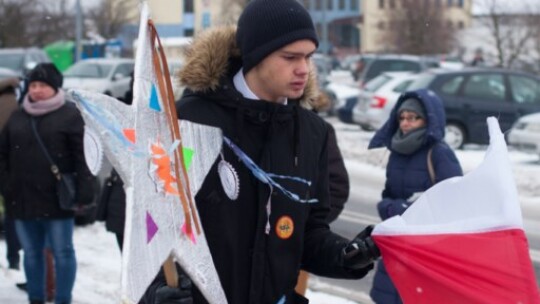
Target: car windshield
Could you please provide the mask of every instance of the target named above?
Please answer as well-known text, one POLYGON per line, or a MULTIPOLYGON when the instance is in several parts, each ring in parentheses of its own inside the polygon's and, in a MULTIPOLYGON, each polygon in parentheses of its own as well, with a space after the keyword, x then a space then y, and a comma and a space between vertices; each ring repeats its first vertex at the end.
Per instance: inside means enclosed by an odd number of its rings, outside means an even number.
POLYGON ((24 55, 22 54, 6 53, 0 53, 0 67, 7 68, 16 71, 21 71, 23 68, 24 55))
POLYGON ((378 76, 371 80, 365 85, 364 90, 370 92, 374 92, 386 83, 392 79, 392 77, 386 74, 384 74, 378 76))
POLYGON ((65 77, 72 77, 93 78, 104 78, 108 76, 113 66, 112 64, 83 62, 73 66, 67 70, 64 74, 65 77))
POLYGON ((420 63, 412 61, 404 60, 374 60, 369 67, 368 73, 366 75, 366 79, 371 79, 379 75, 383 72, 392 71, 404 71, 419 72, 421 69, 420 63))
POLYGON ((410 85, 410 86, 406 89, 410 91, 425 88, 427 88, 430 83, 434 79, 435 75, 431 73, 423 73, 425 74, 420 74, 410 85))

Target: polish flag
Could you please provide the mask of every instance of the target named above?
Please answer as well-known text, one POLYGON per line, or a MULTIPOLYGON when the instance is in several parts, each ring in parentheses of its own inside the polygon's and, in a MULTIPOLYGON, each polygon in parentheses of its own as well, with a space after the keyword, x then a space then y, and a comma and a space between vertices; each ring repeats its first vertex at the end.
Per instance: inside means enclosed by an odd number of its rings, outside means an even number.
POLYGON ((401 216, 395 216, 377 225, 371 235, 380 249, 386 268, 404 303, 422 304, 427 303, 510 303, 519 304, 540 303, 540 295, 528 249, 528 242, 523 229, 522 217, 504 138, 496 119, 491 116, 488 120, 490 144, 482 164, 475 170, 462 177, 451 178, 436 185, 427 191, 401 216))

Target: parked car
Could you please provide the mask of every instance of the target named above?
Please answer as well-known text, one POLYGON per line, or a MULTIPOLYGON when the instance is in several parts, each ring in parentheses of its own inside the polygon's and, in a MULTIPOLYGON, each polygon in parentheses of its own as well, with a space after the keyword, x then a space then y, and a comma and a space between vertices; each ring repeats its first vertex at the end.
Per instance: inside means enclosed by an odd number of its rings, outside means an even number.
POLYGON ((19 74, 12 70, 7 68, 0 68, 0 80, 1 80, 5 78, 14 77, 18 77, 19 75, 19 74))
POLYGON ((124 98, 126 93, 130 87, 130 75, 133 71, 134 67, 134 60, 125 58, 93 58, 80 61, 69 68, 64 72, 64 83, 63 87, 67 89, 79 89, 98 92, 120 99, 124 98))
POLYGON ((534 75, 505 69, 467 68, 462 70, 453 71, 443 70, 434 70, 423 73, 409 86, 408 90, 427 88, 437 93, 442 98, 446 114, 446 141, 452 148, 460 148, 466 143, 487 144, 489 140, 488 131, 486 125, 486 118, 492 115, 498 119, 502 130, 509 130, 518 118, 524 115, 540 111, 540 77, 534 75))
POLYGON ((33 68, 38 64, 44 62, 50 62, 50 60, 46 53, 42 50, 37 48, 5 48, 0 50, 0 68, 4 68, 12 70, 16 72, 18 76, 23 77, 27 72, 33 68))
POLYGON ((514 147, 518 150, 529 153, 533 153, 540 156, 540 113, 535 113, 521 117, 513 126, 508 134, 507 139, 509 144, 514 147))
POLYGON ((401 93, 405 91, 418 76, 418 74, 407 72, 385 72, 368 82, 360 91, 357 104, 353 109, 353 121, 358 124, 365 130, 377 130, 385 123, 389 116, 392 109, 401 93))
POLYGON ((384 72, 395 72, 399 71, 420 72, 432 68, 439 67, 439 61, 432 58, 409 55, 371 55, 375 57, 369 57, 369 63, 363 69, 361 73, 358 77, 358 81, 360 82, 360 86, 364 85, 372 79, 384 72))

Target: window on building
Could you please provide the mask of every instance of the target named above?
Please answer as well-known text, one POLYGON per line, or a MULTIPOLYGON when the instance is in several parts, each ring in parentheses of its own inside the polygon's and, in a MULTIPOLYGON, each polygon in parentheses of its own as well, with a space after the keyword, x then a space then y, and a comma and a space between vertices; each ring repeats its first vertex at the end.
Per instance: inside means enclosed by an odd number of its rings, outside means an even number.
POLYGON ((192 0, 184 0, 184 13, 193 13, 194 11, 194 1, 192 0))
POLYGON ((189 37, 193 37, 194 33, 194 29, 185 29, 184 32, 184 36, 189 37))
POLYGON ((464 6, 464 1, 462 0, 458 0, 458 6, 461 8, 465 7, 464 6))
POLYGON ((385 4, 385 0, 379 0, 379 9, 384 9, 385 4))
POLYGON ((448 0, 447 2, 447 6, 450 7, 454 6, 453 5, 453 0, 448 0))
POLYGON ((385 23, 383 21, 379 21, 377 25, 378 29, 383 30, 385 29, 385 23))
POLYGON ((334 6, 333 3, 335 1, 331 0, 325 0, 327 5, 327 10, 331 11, 331 9, 332 11, 334 6))
POLYGON ((465 26, 464 27, 464 22, 460 20, 459 22, 458 20, 458 27, 459 29, 463 29, 465 26))
POLYGON ((339 0, 339 10, 345 10, 346 8, 346 0, 339 0))
POLYGON ((318 11, 322 10, 323 7, 322 0, 316 0, 315 5, 315 10, 319 10, 318 11))
POLYGON ((312 1, 308 0, 303 0, 303 5, 308 11, 310 8, 310 2, 312 1))
POLYGON ((435 6, 436 8, 440 8, 442 4, 442 0, 435 0, 435 6))
POLYGON ((355 11, 356 10, 358 9, 358 1, 360 0, 351 0, 350 5, 350 9, 355 11))
POLYGON ((391 9, 395 9, 396 5, 396 4, 395 0, 389 0, 389 8, 391 9))

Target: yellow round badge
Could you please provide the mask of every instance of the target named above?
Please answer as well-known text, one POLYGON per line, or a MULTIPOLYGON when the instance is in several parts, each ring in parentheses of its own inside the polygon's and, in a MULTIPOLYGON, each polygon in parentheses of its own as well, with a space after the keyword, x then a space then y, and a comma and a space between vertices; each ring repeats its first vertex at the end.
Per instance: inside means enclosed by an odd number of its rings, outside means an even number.
POLYGON ((283 216, 278 219, 278 220, 276 224, 275 230, 278 237, 282 239, 286 239, 290 238, 294 230, 294 224, 292 220, 289 216, 283 216))

